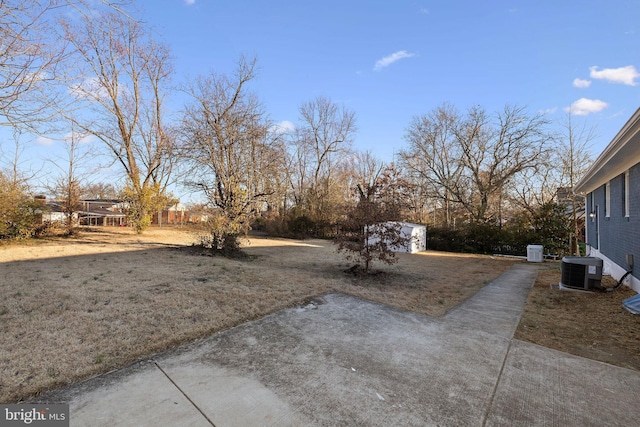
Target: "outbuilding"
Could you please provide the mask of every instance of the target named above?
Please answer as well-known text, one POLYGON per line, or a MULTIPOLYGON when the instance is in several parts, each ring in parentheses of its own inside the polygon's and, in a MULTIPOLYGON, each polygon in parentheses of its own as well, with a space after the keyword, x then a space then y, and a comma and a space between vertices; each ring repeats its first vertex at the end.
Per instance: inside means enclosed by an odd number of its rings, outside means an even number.
MULTIPOLYGON (((426 250, 426 226, 423 225, 405 222, 388 222, 384 224, 399 224, 401 228, 401 235, 410 239, 406 245, 401 247, 393 246, 391 248, 394 252, 415 253, 426 250)), ((379 236, 373 233, 369 237, 369 243, 371 244, 379 241, 379 236)))

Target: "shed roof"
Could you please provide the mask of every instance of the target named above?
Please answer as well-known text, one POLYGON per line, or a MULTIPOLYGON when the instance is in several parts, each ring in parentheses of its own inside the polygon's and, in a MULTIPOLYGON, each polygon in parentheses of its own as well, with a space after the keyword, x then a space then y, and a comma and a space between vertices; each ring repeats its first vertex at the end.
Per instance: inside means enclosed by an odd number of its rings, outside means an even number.
POLYGON ((400 221, 387 221, 390 223, 397 223, 403 226, 412 227, 412 228, 419 227, 427 227, 424 225, 418 224, 400 221))

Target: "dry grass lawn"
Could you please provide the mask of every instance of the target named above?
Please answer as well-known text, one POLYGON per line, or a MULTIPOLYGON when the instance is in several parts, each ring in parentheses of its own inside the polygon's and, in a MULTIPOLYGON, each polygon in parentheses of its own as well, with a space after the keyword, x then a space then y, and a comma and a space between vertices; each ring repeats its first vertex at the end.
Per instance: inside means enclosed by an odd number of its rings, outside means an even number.
POLYGON ((343 273, 349 266, 329 242, 316 240, 298 241, 252 238, 247 245, 248 259, 234 260, 202 256, 189 247, 193 240, 188 232, 177 229, 152 229, 140 237, 127 229, 105 228, 83 233, 80 237, 0 246, 0 338, 0 403, 15 402, 54 388, 109 371, 185 343, 326 293, 342 292, 433 316, 440 316, 474 294, 477 290, 511 266, 513 261, 488 257, 430 252, 413 255, 401 254, 397 265, 381 267, 383 274, 362 278, 343 273))
MULTIPOLYGON (((545 264, 547 268, 539 272, 535 285, 530 294, 518 328, 515 335, 516 338, 580 356, 640 371, 640 315, 634 315, 625 310, 621 304, 623 300, 636 294, 632 289, 624 286, 612 292, 600 293, 581 293, 551 289, 550 284, 558 284, 561 276, 559 263, 545 264)), ((603 279, 603 286, 608 287, 615 285, 615 281, 606 275, 603 279)))

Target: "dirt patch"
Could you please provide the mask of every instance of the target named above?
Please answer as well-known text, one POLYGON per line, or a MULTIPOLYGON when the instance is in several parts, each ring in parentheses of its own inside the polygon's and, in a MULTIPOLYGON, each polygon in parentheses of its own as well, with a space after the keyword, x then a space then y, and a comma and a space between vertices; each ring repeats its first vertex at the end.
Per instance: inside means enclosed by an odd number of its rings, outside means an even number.
POLYGON ((330 242, 317 240, 299 241, 276 239, 253 238, 244 243, 248 257, 239 261, 194 254, 192 234, 183 229, 153 228, 140 237, 127 229, 97 228, 78 237, 0 246, 0 340, 0 402, 13 402, 124 366, 152 355, 284 308, 304 303, 317 296, 332 292, 341 292, 433 316, 440 316, 469 297, 512 265, 510 261, 488 257, 428 252, 415 255, 400 254, 398 264, 379 268, 384 273, 363 278, 344 273, 350 265, 337 253, 330 242))
MULTIPOLYGON (((551 289, 549 284, 559 284, 561 276, 559 263, 555 263, 539 272, 536 282, 530 294, 518 328, 514 337, 519 339, 587 358, 596 360, 631 369, 640 370, 640 315, 633 315, 624 309, 621 304, 623 300, 637 294, 625 285, 614 292, 582 293, 551 289)), ((612 287, 616 282, 606 275, 603 279, 603 286, 612 287)))

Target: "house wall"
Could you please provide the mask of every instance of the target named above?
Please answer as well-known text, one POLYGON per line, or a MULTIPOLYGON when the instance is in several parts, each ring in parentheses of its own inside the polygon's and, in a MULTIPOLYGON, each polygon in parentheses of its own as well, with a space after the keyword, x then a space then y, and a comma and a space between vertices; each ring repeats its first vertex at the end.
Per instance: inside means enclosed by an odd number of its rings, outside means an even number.
MULTIPOLYGON (((625 181, 624 172, 610 180, 610 212, 605 212, 605 184, 600 186, 586 196, 587 228, 587 242, 592 249, 590 256, 601 256, 605 261, 604 270, 605 274, 610 274, 618 280, 628 268, 626 254, 632 254, 634 258, 632 273, 637 282, 640 275, 640 216, 640 162, 629 169, 629 217, 625 217, 625 208, 624 191, 625 181), (595 206, 596 218, 591 219, 588 214, 593 211, 591 206, 595 206)), ((633 287, 637 292, 640 288, 633 287)))
POLYGON ((178 225, 183 224, 187 221, 188 215, 187 211, 181 210, 169 210, 165 209, 162 212, 154 214, 152 217, 152 225, 178 225))

